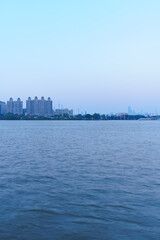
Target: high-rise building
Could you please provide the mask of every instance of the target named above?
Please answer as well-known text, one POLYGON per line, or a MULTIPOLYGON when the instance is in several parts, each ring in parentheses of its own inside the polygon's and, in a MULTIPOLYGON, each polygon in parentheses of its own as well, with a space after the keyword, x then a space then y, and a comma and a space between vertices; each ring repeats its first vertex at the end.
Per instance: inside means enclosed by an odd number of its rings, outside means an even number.
POLYGON ((0 101, 0 114, 5 115, 7 112, 7 106, 5 102, 0 101))
POLYGON ((26 114, 28 115, 32 115, 33 111, 33 107, 32 104, 33 106, 32 102, 31 97, 28 97, 28 100, 26 102, 26 114))
POLYGON ((14 104, 14 109, 13 113, 16 114, 20 115, 23 114, 23 103, 19 97, 16 102, 15 100, 14 102, 13 106, 14 104))
POLYGON ((27 101, 26 102, 26 113, 29 115, 47 116, 52 116, 53 112, 52 107, 52 102, 51 98, 48 98, 46 101, 44 97, 41 97, 41 99, 38 99, 37 95, 33 100, 29 97, 27 101))
POLYGON ((46 110, 47 114, 52 115, 53 115, 53 110, 52 101, 50 97, 49 96, 46 102, 46 110))
POLYGON ((19 97, 17 100, 18 101, 13 101, 13 97, 12 99, 11 97, 9 101, 7 101, 7 113, 11 113, 20 115, 23 114, 23 103, 19 97))
POLYGON ((7 100, 7 113, 13 113, 13 98, 10 98, 8 102, 7 100))

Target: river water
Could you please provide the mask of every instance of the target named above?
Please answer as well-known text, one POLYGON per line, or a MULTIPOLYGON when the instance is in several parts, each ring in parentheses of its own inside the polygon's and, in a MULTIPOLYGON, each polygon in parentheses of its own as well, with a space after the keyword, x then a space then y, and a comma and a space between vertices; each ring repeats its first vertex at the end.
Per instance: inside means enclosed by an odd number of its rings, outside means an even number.
POLYGON ((91 240, 97 239, 104 240, 160 240, 160 121, 36 121, 0 121, 0 239, 25 240, 91 240))

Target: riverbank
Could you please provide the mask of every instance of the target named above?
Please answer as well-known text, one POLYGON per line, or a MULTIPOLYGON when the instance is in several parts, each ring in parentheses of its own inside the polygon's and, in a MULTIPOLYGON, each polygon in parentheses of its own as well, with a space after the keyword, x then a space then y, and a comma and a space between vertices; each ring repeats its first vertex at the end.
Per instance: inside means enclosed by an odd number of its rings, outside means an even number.
POLYGON ((0 120, 85 120, 89 121, 96 120, 133 120, 155 120, 159 119, 159 116, 154 116, 146 117, 142 115, 130 115, 126 114, 118 115, 104 115, 106 114, 101 115, 96 113, 92 115, 90 114, 82 115, 80 114, 72 116, 64 115, 62 116, 58 115, 50 117, 38 116, 20 115, 9 114, 5 115, 0 115, 0 120))

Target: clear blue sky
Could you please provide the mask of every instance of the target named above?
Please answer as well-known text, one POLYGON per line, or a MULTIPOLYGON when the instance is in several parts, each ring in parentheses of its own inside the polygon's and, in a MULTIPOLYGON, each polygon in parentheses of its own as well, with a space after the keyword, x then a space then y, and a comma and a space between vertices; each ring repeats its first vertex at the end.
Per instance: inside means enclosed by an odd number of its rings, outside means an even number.
POLYGON ((55 107, 61 104, 65 107, 73 108, 76 112, 79 107, 80 111, 107 113, 110 112, 126 112, 129 104, 136 110, 154 111, 156 107, 160 113, 160 0, 61 0, 0 0, 0 100, 6 100, 11 96, 14 98, 20 97, 24 100, 29 96, 34 97, 49 96, 55 101, 55 107))

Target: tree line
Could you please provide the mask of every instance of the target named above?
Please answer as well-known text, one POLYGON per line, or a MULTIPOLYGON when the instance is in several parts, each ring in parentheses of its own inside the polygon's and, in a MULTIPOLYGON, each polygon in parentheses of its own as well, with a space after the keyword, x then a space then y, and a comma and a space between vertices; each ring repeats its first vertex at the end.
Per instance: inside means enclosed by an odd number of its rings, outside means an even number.
POLYGON ((137 120, 141 118, 147 118, 143 115, 130 115, 126 114, 116 115, 108 115, 95 113, 93 114, 86 114, 84 115, 80 114, 72 116, 67 115, 69 114, 57 115, 50 117, 39 116, 23 115, 12 114, 0 115, 0 120, 137 120))

